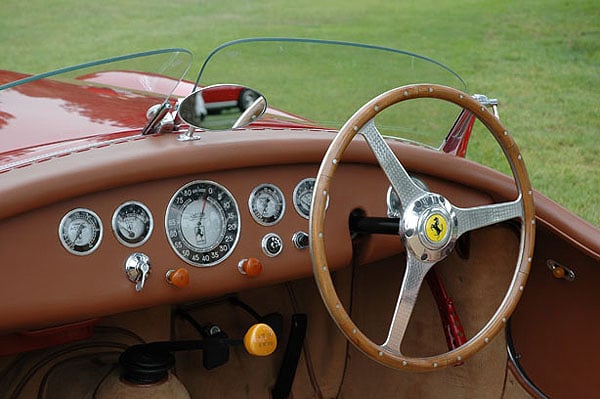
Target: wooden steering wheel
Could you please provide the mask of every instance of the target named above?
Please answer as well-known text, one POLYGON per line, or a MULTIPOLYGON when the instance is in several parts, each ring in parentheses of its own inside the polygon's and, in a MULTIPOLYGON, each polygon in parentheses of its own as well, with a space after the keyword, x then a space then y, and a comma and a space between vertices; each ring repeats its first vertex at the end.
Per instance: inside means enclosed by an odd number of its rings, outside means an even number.
POLYGON ((335 322, 349 340, 370 358, 392 368, 423 371, 439 369, 462 362, 487 345, 505 325, 521 296, 531 265, 534 245, 535 225, 533 194, 525 166, 516 144, 498 119, 483 106, 469 95, 452 88, 430 84, 414 84, 393 89, 374 98, 355 113, 341 129, 332 142, 321 163, 314 190, 310 216, 310 244, 314 275, 324 303, 335 322), (406 269, 387 338, 383 344, 376 344, 363 334, 350 317, 339 299, 332 282, 326 255, 324 229, 325 210, 331 182, 342 155, 356 134, 362 134, 399 197, 402 207, 402 214, 398 233, 406 250, 406 269), (373 120, 378 113, 395 104, 416 98, 434 98, 454 103, 470 111, 484 124, 500 145, 512 169, 518 192, 517 200, 470 208, 458 208, 441 195, 424 190, 415 184, 377 129, 373 120), (400 348, 423 280, 432 266, 450 254, 458 238, 466 232, 516 218, 521 220, 521 228, 519 254, 512 281, 501 303, 495 313, 482 329, 463 345, 453 350, 431 357, 409 357, 402 354, 400 348))

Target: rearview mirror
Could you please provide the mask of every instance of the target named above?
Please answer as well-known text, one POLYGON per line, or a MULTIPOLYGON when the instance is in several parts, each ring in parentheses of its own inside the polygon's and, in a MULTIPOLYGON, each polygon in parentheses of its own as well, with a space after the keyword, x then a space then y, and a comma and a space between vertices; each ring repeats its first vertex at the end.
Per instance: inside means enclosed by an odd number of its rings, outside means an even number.
POLYGON ((178 114, 181 119, 189 125, 207 130, 225 130, 243 127, 259 119, 266 112, 267 104, 265 97, 256 91, 244 86, 229 84, 221 84, 203 88, 194 92, 184 99, 179 105, 178 114))

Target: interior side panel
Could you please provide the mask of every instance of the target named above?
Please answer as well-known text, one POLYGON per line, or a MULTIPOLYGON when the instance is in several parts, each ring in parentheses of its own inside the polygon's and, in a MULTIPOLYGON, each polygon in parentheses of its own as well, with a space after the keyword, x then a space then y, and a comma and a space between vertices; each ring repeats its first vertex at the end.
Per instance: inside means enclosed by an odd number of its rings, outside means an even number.
POLYGON ((521 301, 512 317, 511 324, 512 336, 519 363, 526 375, 542 392, 553 398, 594 397, 600 389, 597 361, 600 356, 600 345, 597 340, 600 335, 600 321, 597 304, 600 300, 600 264, 596 261, 559 238, 542 225, 538 230, 534 262, 528 284, 521 301), (547 260, 553 260, 573 270, 576 278, 571 282, 554 277, 547 265, 547 260))

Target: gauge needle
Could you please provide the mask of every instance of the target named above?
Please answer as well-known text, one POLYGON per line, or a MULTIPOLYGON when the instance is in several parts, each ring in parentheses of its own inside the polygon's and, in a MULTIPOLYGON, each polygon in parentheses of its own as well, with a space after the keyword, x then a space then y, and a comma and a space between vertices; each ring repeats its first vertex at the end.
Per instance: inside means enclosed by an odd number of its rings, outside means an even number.
POLYGON ((128 233, 129 237, 132 238, 135 236, 135 233, 130 225, 125 223, 125 222, 120 221, 118 222, 121 229, 128 233))
POLYGON ((208 192, 205 192, 205 194, 203 198, 203 202, 200 215, 201 218, 204 217, 205 209, 206 208, 208 192))
POLYGON ((81 237, 83 230, 85 227, 86 226, 82 223, 79 223, 77 227, 77 233, 75 237, 74 242, 77 242, 81 237))
POLYGON ((263 198, 263 208, 262 215, 264 216, 268 208, 268 207, 270 200, 269 198, 265 198, 264 200, 263 198))

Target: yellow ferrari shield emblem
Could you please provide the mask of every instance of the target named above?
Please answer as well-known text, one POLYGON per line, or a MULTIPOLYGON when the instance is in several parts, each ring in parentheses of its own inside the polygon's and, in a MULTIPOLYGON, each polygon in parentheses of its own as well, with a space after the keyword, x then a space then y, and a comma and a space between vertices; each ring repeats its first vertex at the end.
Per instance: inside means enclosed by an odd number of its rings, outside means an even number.
POLYGON ((435 213, 428 217, 425 225, 426 229, 426 235, 429 240, 433 243, 437 243, 441 241, 446 237, 447 231, 447 221, 442 215, 435 213))

